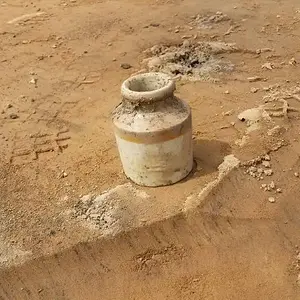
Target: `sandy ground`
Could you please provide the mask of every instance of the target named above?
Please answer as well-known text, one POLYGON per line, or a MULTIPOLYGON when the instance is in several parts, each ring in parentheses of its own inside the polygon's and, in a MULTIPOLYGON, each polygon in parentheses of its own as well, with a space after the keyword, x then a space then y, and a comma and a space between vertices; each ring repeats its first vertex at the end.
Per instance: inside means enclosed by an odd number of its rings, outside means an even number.
POLYGON ((300 5, 297 0, 279 1, 195 1, 155 1, 147 0, 101 1, 83 0, 67 1, 45 0, 29 2, 19 1, 0 3, 1 72, 0 133, 0 263, 3 268, 0 278, 0 299, 100 299, 147 299, 299 299, 297 246, 300 242, 299 229, 299 139, 299 63, 300 5), (127 77, 144 68, 145 50, 157 44, 179 45, 187 38, 191 43, 219 41, 236 44, 241 51, 227 52, 215 55, 217 59, 235 65, 232 72, 216 72, 210 75, 216 80, 194 81, 178 80, 176 94, 190 103, 193 112, 195 155, 197 166, 187 179, 174 186, 156 189, 146 189, 129 185, 122 171, 111 128, 110 113, 120 101, 120 84, 127 77), (259 181, 255 177, 261 162, 232 171, 219 185, 208 192, 204 200, 198 195, 204 187, 218 177, 218 168, 226 155, 233 154, 243 163, 268 153, 273 174, 259 181), (114 197, 104 203, 103 224, 83 219, 77 211, 83 196, 93 199, 112 188, 114 197), (247 124, 238 119, 239 112, 267 104, 270 118, 259 120, 256 130, 247 134, 247 124), (274 107, 283 106, 282 98, 292 107, 278 117, 272 115, 274 107), (225 20, 207 19, 219 11, 228 16, 225 20), (21 267, 12 267, 31 259, 36 260, 21 267), (117 236, 112 240, 102 239, 112 234, 117 236), (265 191, 273 180, 276 187, 265 191), (123 69, 120 64, 130 64, 131 68, 123 69), (247 78, 260 77, 255 83, 247 78))

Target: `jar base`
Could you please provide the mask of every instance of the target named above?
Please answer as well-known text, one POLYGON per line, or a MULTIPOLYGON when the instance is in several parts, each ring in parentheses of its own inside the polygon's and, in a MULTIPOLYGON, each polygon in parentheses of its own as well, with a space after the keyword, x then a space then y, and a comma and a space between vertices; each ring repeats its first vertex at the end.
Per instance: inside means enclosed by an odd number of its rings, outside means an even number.
POLYGON ((158 181, 160 180, 147 180, 144 178, 139 177, 141 176, 136 176, 133 178, 125 173, 126 178, 133 182, 135 184, 139 186, 146 187, 160 187, 173 185, 184 180, 192 173, 196 166, 196 162, 193 160, 191 167, 187 168, 186 172, 181 172, 179 176, 172 176, 175 178, 158 181))

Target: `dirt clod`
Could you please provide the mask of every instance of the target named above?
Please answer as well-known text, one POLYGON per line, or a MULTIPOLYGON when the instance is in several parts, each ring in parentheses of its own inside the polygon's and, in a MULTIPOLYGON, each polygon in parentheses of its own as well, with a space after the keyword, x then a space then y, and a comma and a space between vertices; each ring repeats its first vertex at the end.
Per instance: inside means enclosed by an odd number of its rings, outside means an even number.
POLYGON ((271 165, 269 161, 263 161, 262 164, 264 167, 269 168, 271 167, 271 165))
POLYGON ((268 170, 264 170, 264 174, 267 176, 271 176, 273 174, 273 170, 271 169, 266 169, 268 170))
POLYGON ((274 65, 272 63, 268 62, 262 65, 262 69, 273 70, 274 69, 274 65))
POLYGON ((222 12, 219 11, 214 14, 202 15, 197 15, 194 19, 191 24, 200 28, 205 29, 211 29, 218 24, 221 23, 230 21, 230 17, 222 12))

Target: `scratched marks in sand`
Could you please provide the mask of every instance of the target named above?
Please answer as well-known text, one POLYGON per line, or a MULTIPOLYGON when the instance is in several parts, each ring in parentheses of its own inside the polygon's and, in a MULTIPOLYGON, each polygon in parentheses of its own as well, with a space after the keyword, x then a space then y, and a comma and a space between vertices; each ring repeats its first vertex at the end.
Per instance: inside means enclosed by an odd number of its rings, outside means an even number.
POLYGON ((59 97, 51 95, 46 95, 42 100, 36 107, 36 114, 31 116, 32 121, 42 122, 47 126, 55 122, 63 121, 67 117, 71 114, 74 116, 74 111, 79 104, 80 100, 64 101, 59 97))
POLYGON ((35 160, 37 160, 42 156, 44 156, 50 153, 61 153, 68 147, 71 137, 69 133, 69 129, 65 128, 55 133, 39 133, 33 134, 28 137, 25 131, 20 131, 16 133, 13 144, 10 160, 11 164, 23 164, 30 163, 35 160))

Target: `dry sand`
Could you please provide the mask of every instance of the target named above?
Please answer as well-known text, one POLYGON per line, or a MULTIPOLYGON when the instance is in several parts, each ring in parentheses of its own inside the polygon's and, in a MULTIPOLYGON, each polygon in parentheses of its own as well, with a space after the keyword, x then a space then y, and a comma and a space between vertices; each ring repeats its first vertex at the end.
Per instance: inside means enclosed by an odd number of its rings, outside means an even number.
POLYGON ((300 244, 299 155, 299 112, 300 106, 299 63, 300 6, 297 0, 279 1, 264 0, 258 1, 181 1, 127 0, 123 1, 57 0, 24 1, 18 0, 11 4, 7 1, 0 3, 1 72, 0 127, 0 267, 0 300, 37 299, 54 300, 135 299, 300 299, 300 259, 298 249, 300 244), (149 70, 167 71, 178 79, 176 95, 189 102, 193 111, 195 158, 197 166, 187 179, 173 186, 154 189, 137 187, 124 178, 111 128, 110 113, 120 100, 120 83, 130 75, 149 70), (241 114, 250 108, 258 114, 241 114))

